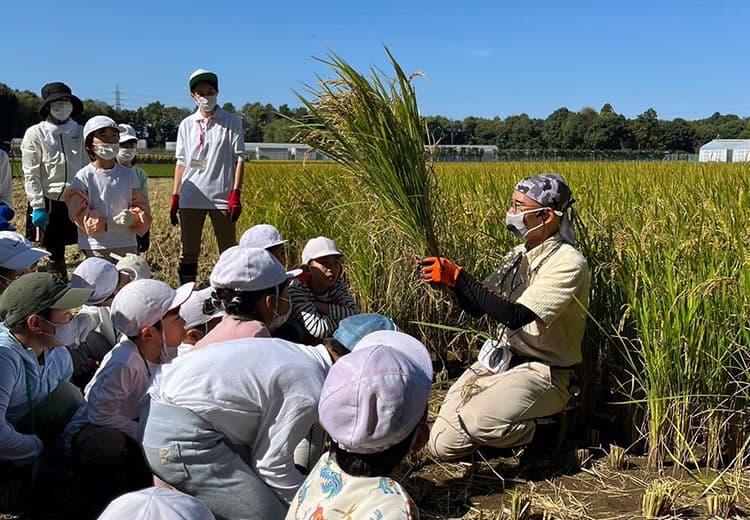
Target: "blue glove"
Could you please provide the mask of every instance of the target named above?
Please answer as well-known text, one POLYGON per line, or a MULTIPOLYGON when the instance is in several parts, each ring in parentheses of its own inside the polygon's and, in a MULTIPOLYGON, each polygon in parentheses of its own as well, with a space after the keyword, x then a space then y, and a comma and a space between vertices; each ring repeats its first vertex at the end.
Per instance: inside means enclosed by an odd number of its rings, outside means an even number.
POLYGON ((44 209, 34 209, 32 215, 32 221, 33 225, 44 230, 47 226, 49 222, 49 217, 47 211, 44 209))

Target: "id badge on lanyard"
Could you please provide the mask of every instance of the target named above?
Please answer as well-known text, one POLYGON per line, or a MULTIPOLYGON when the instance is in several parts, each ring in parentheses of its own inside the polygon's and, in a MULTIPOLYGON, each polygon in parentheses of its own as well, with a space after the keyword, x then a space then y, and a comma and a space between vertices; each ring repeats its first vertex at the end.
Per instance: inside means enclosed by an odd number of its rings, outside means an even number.
POLYGON ((207 170, 207 159, 209 144, 207 141, 207 134, 210 121, 205 119, 196 121, 199 131, 199 137, 198 146, 193 157, 191 157, 191 167, 201 172, 207 170))

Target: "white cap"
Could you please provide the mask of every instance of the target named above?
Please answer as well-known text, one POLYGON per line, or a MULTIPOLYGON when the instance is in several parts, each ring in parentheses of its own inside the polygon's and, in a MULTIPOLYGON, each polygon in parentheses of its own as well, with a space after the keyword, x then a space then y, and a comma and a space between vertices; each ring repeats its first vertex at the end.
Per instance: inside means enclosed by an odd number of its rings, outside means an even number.
POLYGON ((112 296, 116 289, 119 281, 119 272, 113 263, 101 258, 91 257, 84 260, 73 272, 70 283, 71 287, 75 288, 94 289, 86 304, 96 305, 106 300, 112 296))
POLYGON ((279 231, 274 226, 267 224, 258 224, 245 231, 239 241, 239 246, 267 249, 269 249, 279 245, 284 244, 289 241, 283 239, 279 231))
POLYGON ((42 258, 50 255, 50 253, 42 249, 36 248, 24 237, 18 233, 10 231, 0 231, 0 267, 14 271, 19 271, 27 269, 42 258))
POLYGON ((341 252, 334 241, 321 235, 308 241, 302 251, 302 263, 306 264, 315 259, 333 255, 342 256, 341 252))
POLYGON ((84 128, 84 143, 90 134, 98 130, 105 128, 112 128, 120 132, 120 129, 116 123, 113 119, 107 116, 102 115, 98 115, 91 118, 85 123, 84 128))
POLYGON ((211 274, 210 279, 211 286, 216 289, 223 288, 241 291, 257 291, 274 287, 301 274, 301 269, 287 272, 275 257, 265 249, 234 246, 224 251, 221 255, 211 274))
POLYGON ((136 142, 138 139, 134 127, 128 124, 120 124, 118 125, 120 132, 120 136, 119 143, 122 143, 135 140, 136 142))
POLYGON ((161 320, 167 313, 183 304, 189 297, 195 284, 191 282, 179 287, 176 291, 161 281, 145 279, 135 281, 124 286, 115 297, 110 308, 113 327, 129 337, 137 336, 143 327, 152 326, 161 320))
POLYGON ((220 317, 224 315, 223 311, 219 308, 207 303, 211 299, 211 295, 213 288, 209 287, 202 290, 193 292, 188 299, 180 308, 179 314, 186 321, 185 329, 188 330, 204 324, 215 318, 220 317))
POLYGON ((124 256, 117 255, 113 253, 109 255, 117 261, 116 267, 118 271, 123 271, 128 273, 132 276, 134 280, 150 279, 152 275, 148 263, 140 256, 132 253, 128 253, 124 256))
POLYGON ((172 489, 157 487, 151 487, 125 494, 112 501, 99 517, 99 520, 119 520, 123 519, 136 520, 215 520, 214 514, 199 500, 191 496, 172 489))

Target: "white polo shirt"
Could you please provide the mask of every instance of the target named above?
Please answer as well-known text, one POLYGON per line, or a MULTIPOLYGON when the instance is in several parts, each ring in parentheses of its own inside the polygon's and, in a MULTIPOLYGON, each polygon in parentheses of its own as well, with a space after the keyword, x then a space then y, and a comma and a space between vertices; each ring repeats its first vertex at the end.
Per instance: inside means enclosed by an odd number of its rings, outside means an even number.
POLYGON ((217 107, 213 116, 207 119, 198 111, 184 119, 179 125, 175 154, 177 164, 185 167, 180 190, 180 207, 190 209, 216 209, 227 210, 228 200, 233 184, 236 159, 244 153, 244 137, 241 120, 238 116, 227 112, 217 107))

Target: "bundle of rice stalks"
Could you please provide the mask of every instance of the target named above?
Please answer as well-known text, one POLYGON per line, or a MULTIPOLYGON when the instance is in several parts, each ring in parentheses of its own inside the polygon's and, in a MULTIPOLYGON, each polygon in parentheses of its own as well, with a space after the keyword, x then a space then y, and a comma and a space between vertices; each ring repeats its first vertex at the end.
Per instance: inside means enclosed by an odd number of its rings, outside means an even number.
POLYGON ((707 496, 706 495, 707 510, 710 517, 713 518, 725 519, 730 517, 734 511, 735 505, 735 496, 728 494, 712 494, 707 496))
POLYGON ((407 76, 390 51, 386 48, 395 76, 391 79, 378 69, 372 68, 368 78, 332 52, 327 60, 320 60, 330 67, 334 75, 333 79, 319 79, 318 89, 308 87, 309 98, 296 94, 309 112, 309 116, 295 122, 299 133, 295 138, 321 151, 362 182, 383 206, 392 223, 412 241, 416 251, 438 254, 439 250, 433 211, 435 179, 433 166, 426 158, 424 144, 428 139, 426 128, 420 116, 415 91, 412 85, 413 76, 407 76))
POLYGON ((607 455, 606 462, 608 468, 612 470, 621 470, 626 468, 627 464, 626 450, 620 446, 614 445, 610 445, 610 449, 607 455))
POLYGON ((528 494, 518 491, 514 491, 510 493, 510 507, 507 513, 508 520, 528 520, 531 516, 531 498, 528 494))
POLYGON ((642 500, 642 514, 648 520, 658 519, 671 513, 674 509, 679 487, 676 481, 664 479, 656 479, 649 483, 644 493, 642 500))

